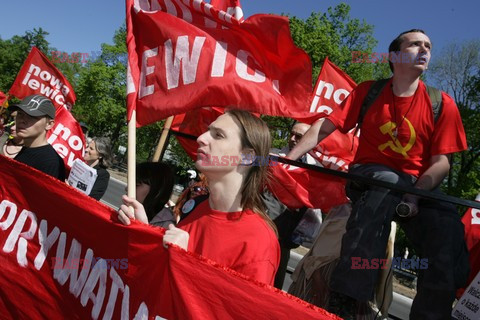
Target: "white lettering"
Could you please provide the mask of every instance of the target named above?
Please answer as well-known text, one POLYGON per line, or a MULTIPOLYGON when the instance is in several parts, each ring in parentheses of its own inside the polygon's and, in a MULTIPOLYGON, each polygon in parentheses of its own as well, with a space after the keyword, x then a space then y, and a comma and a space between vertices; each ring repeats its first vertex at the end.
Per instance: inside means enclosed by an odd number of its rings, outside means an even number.
POLYGON ((106 288, 107 272, 107 265, 104 259, 99 259, 93 268, 83 289, 80 300, 81 304, 85 307, 88 301, 91 300, 93 304, 92 312, 91 315, 93 319, 98 319, 98 317, 102 307, 105 295, 106 288), (94 290, 98 285, 97 295, 93 293, 94 290))
POLYGON ((170 39, 165 42, 165 55, 166 71, 167 89, 177 88, 179 83, 180 71, 180 65, 182 68, 183 84, 190 84, 194 82, 196 78, 196 74, 200 55, 206 37, 195 37, 191 56, 189 56, 189 45, 188 36, 179 36, 177 39, 177 43, 175 53, 173 49, 172 40, 170 39))
POLYGON ((472 215, 471 225, 472 224, 480 224, 480 210, 478 209, 472 209, 471 213, 472 215))
POLYGON ((32 212, 24 209, 20 214, 17 220, 4 245, 3 250, 6 254, 12 252, 14 248, 16 243, 18 242, 17 255, 17 261, 20 266, 25 267, 29 264, 28 263, 26 257, 27 248, 28 240, 32 239, 35 234, 37 227, 37 220, 35 214, 32 212), (31 221, 29 229, 27 231, 21 232, 28 217, 31 221))
POLYGON ((0 228, 1 230, 5 230, 9 228, 11 226, 15 219, 17 212, 17 206, 13 203, 7 200, 3 200, 0 204, 0 219, 2 219, 8 207, 8 216, 5 221, 1 222, 0 223, 0 228))
POLYGON ((122 280, 118 274, 115 270, 115 268, 111 268, 110 271, 110 278, 112 279, 112 283, 110 292, 107 304, 103 318, 103 320, 108 320, 112 318, 113 313, 115 306, 119 288, 123 293, 125 290, 125 286, 122 280))
POLYGON ((225 66, 227 54, 227 47, 229 45, 225 42, 218 41, 220 42, 216 42, 213 62, 211 74, 212 77, 223 77, 224 75, 225 66))
POLYGON ((343 101, 347 96, 348 96, 350 92, 344 89, 337 89, 334 94, 334 100, 339 106, 343 101), (343 96, 343 97, 340 96, 344 95, 343 96))
POLYGON ((64 285, 70 277, 69 290, 75 297, 78 297, 86 281, 90 268, 93 255, 93 251, 90 249, 87 250, 81 272, 77 279, 78 271, 78 267, 72 267, 70 262, 79 261, 81 249, 81 244, 74 238, 72 241, 67 259, 64 259, 66 242, 66 232, 61 232, 57 248, 53 276, 61 285, 64 285))
POLYGON ((140 77, 140 90, 139 97, 140 99, 148 95, 153 94, 154 90, 154 86, 153 84, 148 86, 146 86, 147 81, 146 77, 150 74, 154 73, 155 66, 148 66, 148 59, 157 55, 158 53, 158 48, 154 48, 154 49, 147 50, 143 52, 142 59, 142 65, 140 77))
POLYGON ((47 255, 49 251, 53 244, 57 241, 60 231, 58 227, 54 227, 54 228, 50 234, 48 234, 48 223, 45 219, 41 219, 38 235, 40 249, 34 261, 34 265, 37 270, 40 270, 43 265, 47 255))
POLYGON ((266 78, 264 73, 257 69, 254 70, 254 75, 250 75, 248 72, 248 58, 250 57, 256 63, 257 63, 253 56, 247 51, 243 50, 239 50, 237 53, 236 64, 236 71, 237 75, 241 77, 242 79, 258 83, 264 82, 266 78))

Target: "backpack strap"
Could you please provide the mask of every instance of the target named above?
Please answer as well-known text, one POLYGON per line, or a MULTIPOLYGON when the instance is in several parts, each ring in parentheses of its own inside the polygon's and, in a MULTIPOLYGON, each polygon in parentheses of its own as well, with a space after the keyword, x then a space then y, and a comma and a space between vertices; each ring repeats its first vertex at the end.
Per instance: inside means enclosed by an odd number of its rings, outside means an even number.
POLYGON ((196 207, 201 203, 207 199, 208 199, 209 195, 210 194, 205 194, 207 195, 201 195, 190 199, 185 202, 180 211, 181 211, 179 222, 183 220, 185 218, 192 212, 193 212, 196 207))
MULTIPOLYGON (((373 103, 378 97, 390 79, 382 79, 374 82, 371 86, 362 104, 359 116, 357 122, 357 126, 355 130, 355 134, 359 128, 360 129, 363 123, 364 116, 365 116, 368 110, 373 103)), ((443 107, 443 103, 442 98, 441 91, 435 88, 430 86, 426 86, 427 92, 431 101, 432 109, 433 114, 435 123, 436 123, 442 111, 443 107)))
POLYGON ((390 79, 390 78, 386 79, 382 79, 374 82, 369 89, 365 99, 364 99, 361 107, 359 116, 357 122, 357 126, 355 130, 355 132, 362 127, 364 117, 370 107, 373 103, 378 97, 381 93, 383 89, 390 79))
POLYGON ((436 123, 442 111, 443 107, 443 103, 442 98, 441 91, 435 88, 430 86, 426 86, 427 92, 430 98, 432 106, 432 109, 434 117, 434 122, 436 123))

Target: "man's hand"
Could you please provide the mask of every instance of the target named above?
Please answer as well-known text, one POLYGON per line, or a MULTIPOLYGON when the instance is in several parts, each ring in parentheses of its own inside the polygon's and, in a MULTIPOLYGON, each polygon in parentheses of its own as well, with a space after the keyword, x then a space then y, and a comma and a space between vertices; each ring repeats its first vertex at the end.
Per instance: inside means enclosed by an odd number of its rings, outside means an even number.
POLYGON ((177 228, 172 224, 170 224, 163 238, 163 244, 165 248, 167 248, 169 244, 174 244, 180 247, 185 250, 187 250, 188 246, 189 238, 189 233, 181 229, 177 228))
POLYGON ((148 218, 146 214, 145 210, 142 204, 133 198, 128 197, 127 195, 122 195, 122 201, 123 203, 118 211, 118 219, 125 225, 129 225, 131 220, 137 220, 146 224, 148 224, 148 218))

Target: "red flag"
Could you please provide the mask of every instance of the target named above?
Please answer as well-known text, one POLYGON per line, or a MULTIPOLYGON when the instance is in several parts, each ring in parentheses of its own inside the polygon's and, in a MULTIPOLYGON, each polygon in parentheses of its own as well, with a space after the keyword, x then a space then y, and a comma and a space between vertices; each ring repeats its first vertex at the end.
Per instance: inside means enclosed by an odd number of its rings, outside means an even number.
MULTIPOLYGON (((273 175, 279 183, 269 187, 274 194, 285 204, 291 208, 307 207, 320 208, 325 212, 334 206, 348 202, 345 191, 345 180, 325 174, 314 173, 310 170, 287 166, 288 170, 281 166, 276 166, 273 171, 273 175)), ((342 101, 346 98, 356 85, 350 77, 326 58, 313 93, 310 113, 323 113, 320 117, 325 117, 335 109, 340 107, 342 101)), ((317 161, 317 165, 327 168, 346 172, 350 163, 353 159, 358 145, 358 137, 354 136, 353 131, 347 134, 343 134, 337 130, 332 133, 312 150, 308 153, 317 161)))
POLYGON ((240 0, 211 0, 210 3, 211 5, 220 10, 222 10, 233 16, 234 18, 240 22, 244 22, 244 17, 242 8, 240 2, 240 0))
MULTIPOLYGON (((466 287, 458 290, 457 295, 458 297, 462 295, 465 289, 472 281, 480 270, 480 209, 475 209, 469 208, 463 216, 462 221, 465 227, 465 240, 469 253, 470 269, 471 267, 469 278, 466 287)), ((476 201, 480 201, 480 194, 476 196, 476 201)))
POLYGON ((309 111, 312 113, 317 113, 322 112, 328 115, 334 110, 340 107, 340 106, 343 101, 356 86, 356 84, 349 76, 333 63, 329 61, 328 56, 325 60, 315 86, 309 111))
POLYGON ((186 3, 179 1, 159 1, 157 5, 151 6, 145 1, 138 2, 141 7, 134 7, 134 0, 127 0, 127 42, 129 55, 128 96, 128 117, 134 109, 137 114, 137 125, 142 126, 201 106, 235 106, 242 109, 265 114, 295 117, 303 115, 307 112, 308 98, 311 91, 311 65, 308 55, 294 45, 291 37, 287 18, 270 15, 255 15, 241 23, 224 11, 218 10, 207 3, 198 1, 186 3), (220 29, 212 26, 212 22, 222 25, 220 29))
POLYGON ((48 141, 55 149, 59 155, 63 158, 66 168, 71 168, 73 161, 77 158, 83 160, 85 139, 79 123, 74 119, 70 112, 75 102, 76 98, 75 94, 71 85, 61 72, 57 69, 39 49, 33 47, 17 76, 9 92, 11 94, 21 99, 27 96, 35 94, 40 94, 50 98, 56 107, 55 124, 53 128, 47 132, 47 137, 48 141))
POLYGON ((0 92, 0 107, 4 106, 4 104, 7 100, 7 95, 1 91, 0 92))
POLYGON ((162 245, 163 229, 134 222, 128 227, 115 222, 116 214, 113 210, 49 176, 25 165, 0 156, 0 259, 2 266, 0 277, 0 315, 10 319, 185 319, 330 319, 340 319, 320 309, 265 284, 261 284, 205 258, 172 246, 167 250, 162 245))

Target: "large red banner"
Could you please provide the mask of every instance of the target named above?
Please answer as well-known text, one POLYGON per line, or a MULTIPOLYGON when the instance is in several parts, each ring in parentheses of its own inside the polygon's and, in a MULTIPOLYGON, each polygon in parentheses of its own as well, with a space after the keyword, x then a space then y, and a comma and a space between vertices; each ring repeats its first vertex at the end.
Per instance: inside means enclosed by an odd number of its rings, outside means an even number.
POLYGON ((2 269, 0 276, 0 312, 2 318, 17 319, 247 319, 339 319, 324 311, 265 284, 261 284, 201 256, 173 247, 165 249, 162 244, 164 229, 133 222, 129 227, 116 223, 116 212, 61 182, 23 164, 0 156, 0 258, 2 269))
POLYGON ((39 49, 33 47, 17 76, 9 92, 9 94, 21 99, 34 94, 40 94, 50 98, 56 107, 55 124, 53 128, 47 132, 47 137, 48 141, 54 148, 64 161, 66 168, 71 168, 73 162, 76 158, 83 160, 84 148, 85 140, 83 132, 79 124, 70 113, 76 99, 75 94, 71 85, 61 72, 48 59, 39 49))
POLYGON ((231 106, 264 114, 293 117, 299 117, 308 113, 309 98, 311 91, 311 64, 308 55, 293 44, 289 29, 288 18, 270 15, 257 15, 250 17, 241 23, 228 13, 202 1, 161 0, 157 2, 127 0, 127 41, 129 57, 129 66, 127 92, 128 117, 134 109, 137 115, 137 126, 141 126, 200 107, 218 106, 223 107, 231 106))

